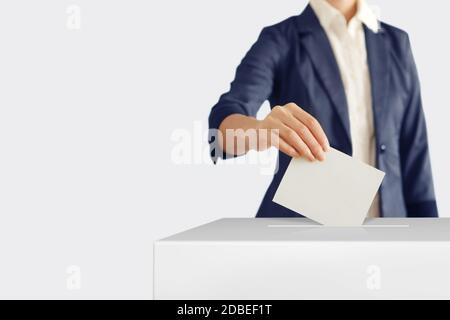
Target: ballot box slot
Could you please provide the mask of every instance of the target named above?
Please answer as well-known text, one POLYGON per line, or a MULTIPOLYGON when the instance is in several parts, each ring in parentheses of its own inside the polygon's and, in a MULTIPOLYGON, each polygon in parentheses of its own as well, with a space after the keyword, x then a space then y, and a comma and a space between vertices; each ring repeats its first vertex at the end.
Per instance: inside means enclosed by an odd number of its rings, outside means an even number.
POLYGON ((352 226, 348 226, 344 227, 340 226, 333 226, 311 225, 267 225, 267 227, 272 228, 340 228, 338 229, 347 228, 356 228, 361 229, 359 228, 368 229, 379 229, 390 228, 388 229, 397 228, 408 228, 411 226, 407 225, 372 225, 352 226))

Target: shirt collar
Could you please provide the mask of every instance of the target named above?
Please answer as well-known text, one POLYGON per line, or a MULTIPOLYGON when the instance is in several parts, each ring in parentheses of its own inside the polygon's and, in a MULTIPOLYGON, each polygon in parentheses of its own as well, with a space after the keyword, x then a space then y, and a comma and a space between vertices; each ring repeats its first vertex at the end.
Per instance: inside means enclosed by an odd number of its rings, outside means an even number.
MULTIPOLYGON (((338 17, 343 18, 343 15, 335 8, 325 0, 310 0, 310 4, 318 18, 320 23, 324 28, 328 28, 334 20, 338 17)), ((353 19, 356 19, 368 27, 372 32, 377 33, 380 29, 379 22, 377 16, 370 6, 369 6, 365 0, 357 0, 357 11, 353 19)))

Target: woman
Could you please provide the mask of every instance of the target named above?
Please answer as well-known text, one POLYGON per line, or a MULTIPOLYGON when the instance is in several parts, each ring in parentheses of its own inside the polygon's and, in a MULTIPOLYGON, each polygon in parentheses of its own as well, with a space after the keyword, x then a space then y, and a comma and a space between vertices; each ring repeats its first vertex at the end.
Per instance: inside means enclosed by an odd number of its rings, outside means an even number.
POLYGON ((213 108, 209 118, 210 128, 221 133, 212 143, 212 156, 216 158, 242 155, 252 148, 262 150, 264 144, 251 144, 242 132, 249 129, 256 130, 259 139, 279 148, 279 168, 261 204, 257 217, 296 217, 300 215, 272 202, 275 192, 292 157, 304 157, 312 161, 323 161, 330 146, 380 169, 386 173, 382 186, 368 213, 368 217, 434 217, 438 215, 432 179, 426 128, 422 107, 419 81, 408 36, 404 31, 380 22, 364 0, 311 0, 303 13, 270 27, 264 28, 258 39, 241 62, 229 92, 224 94, 213 108), (264 120, 256 120, 256 113, 265 100, 269 100, 272 110, 264 120), (278 136, 266 135, 267 130, 280 133, 278 136))

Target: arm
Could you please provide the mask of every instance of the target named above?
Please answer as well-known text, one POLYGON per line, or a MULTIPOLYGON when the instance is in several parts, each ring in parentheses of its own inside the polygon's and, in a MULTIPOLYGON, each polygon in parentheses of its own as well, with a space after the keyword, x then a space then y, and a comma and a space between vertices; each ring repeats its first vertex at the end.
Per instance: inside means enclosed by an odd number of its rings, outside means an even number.
POLYGON ((401 130, 400 141, 400 148, 404 196, 409 217, 438 217, 438 212, 435 197, 433 184, 426 125, 422 105, 419 79, 409 40, 407 40, 406 47, 407 54, 406 59, 410 81, 410 90, 409 103, 404 116, 401 130))
POLYGON ((219 157, 236 156, 244 154, 251 150, 264 150, 271 146, 275 146, 285 153, 293 157, 304 156, 311 160, 317 159, 322 160, 324 156, 323 151, 328 149, 328 142, 322 129, 315 119, 296 105, 291 103, 285 106, 278 106, 262 121, 256 120, 256 114, 263 102, 269 98, 272 93, 276 69, 288 51, 288 44, 280 32, 266 27, 262 32, 257 41, 246 55, 237 69, 236 75, 229 92, 225 93, 211 111, 209 119, 210 131, 210 141, 212 148, 212 156, 215 160, 219 157))

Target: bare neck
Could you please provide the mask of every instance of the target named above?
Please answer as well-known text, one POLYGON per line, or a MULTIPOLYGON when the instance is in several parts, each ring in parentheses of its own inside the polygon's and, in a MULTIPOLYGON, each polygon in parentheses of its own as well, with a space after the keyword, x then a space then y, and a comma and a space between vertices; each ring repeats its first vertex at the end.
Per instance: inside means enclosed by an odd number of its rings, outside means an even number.
POLYGON ((329 3, 343 14, 347 21, 347 22, 351 20, 355 15, 357 11, 357 0, 327 0, 329 3))

